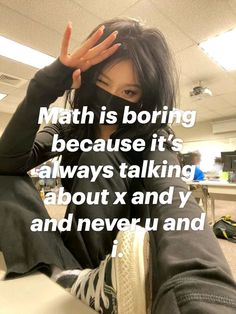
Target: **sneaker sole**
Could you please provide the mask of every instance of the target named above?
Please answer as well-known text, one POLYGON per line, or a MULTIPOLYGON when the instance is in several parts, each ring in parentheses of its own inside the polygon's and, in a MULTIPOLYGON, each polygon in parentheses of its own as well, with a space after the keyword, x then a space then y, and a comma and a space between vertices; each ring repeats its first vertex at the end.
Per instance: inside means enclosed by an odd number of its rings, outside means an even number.
POLYGON ((123 257, 116 257, 114 263, 117 287, 117 292, 118 314, 143 314, 150 313, 151 303, 151 288, 149 287, 151 283, 149 276, 149 256, 150 252, 149 233, 143 228, 136 225, 136 230, 134 231, 119 232, 117 237, 118 243, 118 251, 123 253, 123 257))

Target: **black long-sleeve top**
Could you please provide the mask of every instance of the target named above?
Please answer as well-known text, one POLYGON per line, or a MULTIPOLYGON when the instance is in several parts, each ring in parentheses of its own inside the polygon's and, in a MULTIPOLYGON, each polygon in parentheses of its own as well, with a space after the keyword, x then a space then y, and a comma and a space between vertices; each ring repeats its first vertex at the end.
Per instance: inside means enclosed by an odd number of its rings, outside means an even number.
MULTIPOLYGON (((41 107, 47 107, 59 97, 63 95, 65 91, 70 89, 72 82, 72 77, 73 69, 62 64, 58 58, 51 65, 44 68, 37 72, 29 84, 25 98, 21 102, 2 135, 0 142, 0 174, 15 175, 19 174, 24 174, 31 169, 56 156, 60 155, 61 153, 50 151, 54 134, 59 134, 60 138, 64 138, 64 127, 59 123, 46 125, 40 132, 39 130, 38 118, 41 107)), ((62 164, 66 165, 72 162, 68 159, 68 155, 66 151, 62 153, 62 164)), ((70 190, 72 179, 66 178, 62 180, 65 187, 70 190)))

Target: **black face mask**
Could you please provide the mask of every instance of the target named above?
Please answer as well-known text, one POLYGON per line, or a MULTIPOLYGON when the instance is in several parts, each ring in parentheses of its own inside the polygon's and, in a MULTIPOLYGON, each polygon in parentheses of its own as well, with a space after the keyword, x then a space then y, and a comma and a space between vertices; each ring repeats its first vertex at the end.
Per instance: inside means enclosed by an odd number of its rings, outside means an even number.
MULTIPOLYGON (((142 106, 140 102, 134 103, 117 96, 114 95, 95 85, 94 86, 93 96, 90 96, 89 103, 89 109, 94 112, 95 116, 95 123, 98 123, 100 117, 101 111, 102 106, 106 106, 106 112, 111 111, 115 111, 117 120, 116 124, 120 124, 122 123, 125 106, 129 106, 129 109, 136 112, 136 113, 140 111, 142 106)), ((104 124, 110 124, 105 122, 104 122, 104 124)))

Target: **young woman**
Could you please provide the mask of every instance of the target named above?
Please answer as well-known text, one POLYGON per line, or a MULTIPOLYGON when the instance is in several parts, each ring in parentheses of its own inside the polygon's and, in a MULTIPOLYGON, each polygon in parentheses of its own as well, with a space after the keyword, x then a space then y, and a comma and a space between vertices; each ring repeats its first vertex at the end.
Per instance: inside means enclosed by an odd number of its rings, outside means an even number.
POLYGON ((178 156, 171 148, 171 142, 167 139, 172 130, 158 120, 156 124, 141 124, 137 122, 130 125, 121 123, 124 107, 128 106, 137 112, 144 109, 150 112, 159 111, 165 106, 171 111, 175 102, 175 89, 174 70, 169 49, 163 36, 157 29, 145 27, 136 20, 127 18, 116 18, 98 26, 81 46, 69 54, 69 45, 72 28, 69 23, 64 34, 60 55, 52 64, 38 71, 30 82, 25 98, 20 104, 5 130, 0 141, 0 170, 1 174, 0 201, 1 218, 0 223, 0 248, 3 252, 7 267, 6 279, 38 269, 46 272, 77 297, 101 313, 146 313, 151 309, 153 313, 236 313, 235 285, 224 257, 214 236, 206 222, 203 231, 164 231, 161 227, 154 231, 147 232, 142 228, 137 226, 136 231, 118 232, 116 228, 111 231, 77 231, 77 219, 114 218, 140 218, 141 224, 147 218, 158 218, 161 224, 167 218, 199 218, 202 211, 193 198, 189 198, 184 208, 179 208, 179 192, 187 193, 187 185, 179 178, 141 178, 137 180, 120 176, 119 169, 120 164, 133 165, 141 165, 144 160, 154 160, 155 165, 161 165, 165 159, 170 166, 178 164, 178 156), (114 173, 113 177, 108 179, 100 174, 95 182, 87 178, 64 178, 61 183, 69 193, 109 191, 108 205, 69 204, 65 215, 73 214, 73 221, 71 231, 61 232, 31 232, 30 227, 34 218, 50 218, 26 171, 59 154, 52 151, 53 138, 57 133, 62 140, 91 138, 92 139, 144 139, 146 144, 145 151, 111 152, 80 151, 75 153, 68 151, 62 151, 62 165, 84 165, 91 166, 112 165, 114 173), (81 109, 86 106, 95 113, 95 124, 72 124, 68 126, 57 123, 45 126, 39 133, 38 117, 41 107, 48 106, 63 94, 68 91, 67 95, 73 109, 81 109), (134 206, 129 199, 133 191, 155 191, 160 193, 168 190, 170 186, 174 186, 173 204, 151 204, 147 206, 134 206), (116 124, 98 124, 98 118, 102 106, 106 106, 107 110, 116 110, 118 120, 116 124), (165 150, 150 151, 149 147, 151 136, 155 133, 166 138, 165 150), (114 239, 118 240, 118 252, 123 253, 123 257, 110 257, 114 239), (116 192, 125 193, 124 202, 116 202, 116 192), (150 292, 147 287, 152 282, 152 302, 150 307, 150 292), (149 237, 150 239, 151 258, 149 259, 149 237))

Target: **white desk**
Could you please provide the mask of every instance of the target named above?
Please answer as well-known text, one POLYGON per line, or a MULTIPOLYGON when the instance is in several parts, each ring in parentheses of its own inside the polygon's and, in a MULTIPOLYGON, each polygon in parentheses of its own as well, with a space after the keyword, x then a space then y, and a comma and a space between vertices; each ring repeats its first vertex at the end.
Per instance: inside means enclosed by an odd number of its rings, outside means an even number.
POLYGON ((0 314, 67 314, 97 314, 93 310, 68 293, 68 292, 45 275, 41 273, 37 272, 33 274, 14 279, 3 281, 1 281, 1 276, 5 274, 6 266, 2 253, 0 251, 0 314))
POLYGON ((192 185, 199 186, 207 186, 208 190, 208 192, 211 202, 211 210, 212 214, 213 222, 215 222, 215 200, 219 200, 234 201, 236 202, 236 184, 234 183, 229 183, 225 181, 218 181, 204 180, 206 181, 201 181, 197 182, 193 181, 189 181, 185 182, 190 186, 192 185))

